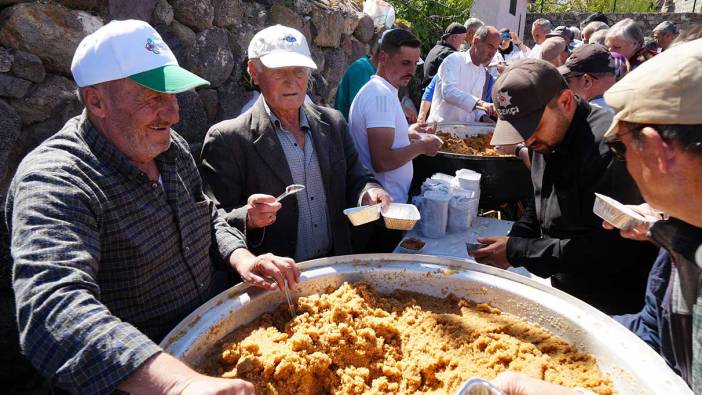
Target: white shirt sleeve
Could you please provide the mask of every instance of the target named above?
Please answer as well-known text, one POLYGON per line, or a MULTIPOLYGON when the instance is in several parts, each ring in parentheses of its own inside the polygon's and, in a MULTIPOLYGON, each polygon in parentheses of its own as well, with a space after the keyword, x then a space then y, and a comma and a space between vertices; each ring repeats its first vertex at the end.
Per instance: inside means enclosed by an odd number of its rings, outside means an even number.
POLYGON ((375 90, 366 97, 360 108, 362 114, 364 114, 366 123, 365 128, 389 128, 396 129, 395 121, 396 121, 393 102, 399 100, 390 96, 386 93, 375 90))
MULTIPOLYGON (((445 101, 457 107, 466 109, 468 111, 472 111, 480 98, 467 93, 461 90, 459 84, 461 62, 464 62, 464 56, 469 56, 471 55, 460 53, 456 53, 447 57, 441 65, 438 72, 442 82, 440 88, 445 101)), ((470 78, 470 76, 463 76, 463 78, 470 78)))

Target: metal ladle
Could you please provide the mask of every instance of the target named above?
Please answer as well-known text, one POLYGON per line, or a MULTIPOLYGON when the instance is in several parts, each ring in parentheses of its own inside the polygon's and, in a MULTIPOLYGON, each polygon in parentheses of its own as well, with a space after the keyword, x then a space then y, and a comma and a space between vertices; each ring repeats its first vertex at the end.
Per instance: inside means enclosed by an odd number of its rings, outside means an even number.
POLYGON ((284 279, 284 292, 287 304, 288 304, 289 310, 291 317, 291 318, 295 318, 297 314, 296 315, 296 310, 291 298, 287 279, 284 279))
POLYGON ((277 203, 283 199, 288 196, 296 193, 305 189, 305 186, 300 184, 293 184, 286 187, 285 192, 278 196, 276 199, 277 203))

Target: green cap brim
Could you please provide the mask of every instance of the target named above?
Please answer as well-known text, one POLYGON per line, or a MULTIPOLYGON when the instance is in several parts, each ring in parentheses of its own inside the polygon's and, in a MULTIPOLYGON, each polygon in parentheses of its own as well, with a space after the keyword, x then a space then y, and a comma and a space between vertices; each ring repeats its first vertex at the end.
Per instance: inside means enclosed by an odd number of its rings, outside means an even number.
POLYGON ((169 65, 132 75, 127 78, 145 87, 161 93, 178 93, 186 91, 202 85, 209 85, 208 81, 176 65, 169 65))

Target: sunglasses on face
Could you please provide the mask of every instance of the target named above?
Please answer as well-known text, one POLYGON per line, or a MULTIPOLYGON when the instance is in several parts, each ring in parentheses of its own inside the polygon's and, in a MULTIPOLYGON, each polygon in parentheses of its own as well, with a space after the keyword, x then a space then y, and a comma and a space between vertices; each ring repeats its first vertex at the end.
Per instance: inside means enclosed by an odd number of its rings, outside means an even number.
POLYGON ((589 75, 592 79, 596 80, 600 79, 596 76, 588 73, 578 73, 576 74, 571 74, 566 76, 566 79, 577 78, 579 78, 585 75, 589 75))
POLYGON ((618 133, 606 139, 605 142, 612 153, 617 160, 624 161, 626 160, 626 145, 622 142, 621 137, 622 136, 633 132, 633 129, 629 129, 622 133, 618 133))

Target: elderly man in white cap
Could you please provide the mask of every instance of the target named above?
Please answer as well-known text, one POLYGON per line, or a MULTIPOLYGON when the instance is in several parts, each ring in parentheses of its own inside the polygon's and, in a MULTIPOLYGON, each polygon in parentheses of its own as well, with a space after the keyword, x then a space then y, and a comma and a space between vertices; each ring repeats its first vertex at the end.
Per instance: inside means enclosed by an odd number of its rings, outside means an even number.
POLYGON ((77 48, 71 68, 86 111, 67 122, 63 129, 40 145, 22 161, 9 189, 6 212, 13 262, 13 284, 22 352, 37 370, 56 387, 72 393, 110 393, 118 389, 133 393, 254 393, 251 383, 203 376, 163 351, 157 344, 180 320, 212 296, 215 265, 237 269, 243 278, 270 289, 276 287, 270 276, 279 284, 298 281, 299 273, 292 260, 268 255, 256 257, 247 250, 243 234, 225 222, 214 205, 202 192, 200 178, 186 141, 170 128, 180 117, 175 94, 208 83, 179 66, 173 54, 155 30, 144 21, 112 21, 84 39, 77 48))
POLYGON ((248 71, 261 91, 261 96, 250 112, 215 125, 207 133, 203 147, 201 172, 206 186, 206 191, 226 213, 227 221, 246 233, 255 251, 293 257, 299 261, 351 252, 351 239, 348 221, 343 214, 344 208, 360 204, 389 203, 391 199, 360 161, 340 111, 303 102, 311 71, 317 68, 311 57, 305 36, 294 29, 279 24, 262 30, 253 37, 248 50, 248 71), (274 196, 281 194, 290 184, 300 184, 307 187, 280 204, 274 196))

